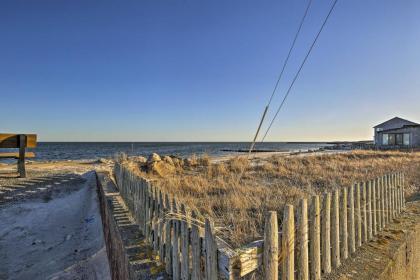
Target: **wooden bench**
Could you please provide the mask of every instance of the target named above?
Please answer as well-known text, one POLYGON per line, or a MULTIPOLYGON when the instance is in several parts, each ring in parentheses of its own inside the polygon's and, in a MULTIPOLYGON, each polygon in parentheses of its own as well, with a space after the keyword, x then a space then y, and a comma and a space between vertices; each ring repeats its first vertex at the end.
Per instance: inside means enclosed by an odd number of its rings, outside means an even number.
POLYGON ((18 159, 17 166, 20 177, 25 178, 26 176, 25 162, 25 158, 32 158, 36 155, 32 152, 26 152, 25 149, 28 148, 35 148, 37 144, 37 134, 0 134, 0 149, 9 148, 16 148, 20 151, 15 153, 11 152, 0 152, 0 159, 9 158, 18 159))

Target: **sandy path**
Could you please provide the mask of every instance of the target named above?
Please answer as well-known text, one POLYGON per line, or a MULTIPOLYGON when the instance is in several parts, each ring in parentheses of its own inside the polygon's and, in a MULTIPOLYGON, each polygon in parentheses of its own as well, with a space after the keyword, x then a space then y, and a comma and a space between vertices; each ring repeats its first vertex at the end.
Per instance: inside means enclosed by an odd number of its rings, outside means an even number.
POLYGON ((4 205, 0 209, 0 279, 110 279, 108 263, 105 250, 96 188, 94 172, 83 174, 82 180, 64 182, 59 191, 53 192, 48 199, 38 198, 4 205))

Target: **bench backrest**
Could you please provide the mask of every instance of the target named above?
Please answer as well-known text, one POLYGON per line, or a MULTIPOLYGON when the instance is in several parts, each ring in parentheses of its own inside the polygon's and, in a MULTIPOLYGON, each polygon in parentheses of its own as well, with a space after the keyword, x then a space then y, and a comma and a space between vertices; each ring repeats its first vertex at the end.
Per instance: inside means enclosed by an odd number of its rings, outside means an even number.
MULTIPOLYGON (((18 148, 22 145, 20 145, 19 135, 22 135, 20 134, 0 134, 0 148, 18 148)), ((35 134, 23 134, 26 135, 26 143, 25 147, 31 148, 35 148, 37 144, 37 135, 35 134)))

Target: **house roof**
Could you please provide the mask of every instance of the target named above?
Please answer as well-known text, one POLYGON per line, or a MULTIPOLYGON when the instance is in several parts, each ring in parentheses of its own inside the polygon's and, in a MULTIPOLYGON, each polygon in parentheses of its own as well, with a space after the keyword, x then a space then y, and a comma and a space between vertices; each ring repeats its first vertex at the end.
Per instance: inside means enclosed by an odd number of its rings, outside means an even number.
POLYGON ((403 119, 398 117, 395 117, 391 119, 375 126, 373 127, 375 128, 383 126, 389 123, 390 122, 397 122, 395 121, 403 122, 403 125, 399 128, 401 128, 408 125, 413 125, 415 126, 420 125, 420 124, 403 119))
POLYGON ((405 128, 412 127, 420 127, 420 124, 416 125, 405 125, 399 128, 395 128, 387 129, 377 132, 379 133, 395 132, 397 132, 405 128))

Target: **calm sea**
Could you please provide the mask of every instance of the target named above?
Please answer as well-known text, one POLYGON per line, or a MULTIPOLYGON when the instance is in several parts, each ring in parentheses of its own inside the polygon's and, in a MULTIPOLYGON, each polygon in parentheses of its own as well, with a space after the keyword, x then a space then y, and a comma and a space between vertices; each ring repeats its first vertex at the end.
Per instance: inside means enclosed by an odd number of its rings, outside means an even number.
MULTIPOLYGON (((199 155, 205 153, 212 156, 230 154, 233 152, 223 152, 222 150, 230 150, 249 149, 250 142, 226 142, 228 143, 216 142, 207 143, 201 142, 131 142, 39 142, 37 148, 30 150, 35 152, 36 156, 35 160, 45 161, 46 160, 86 160, 102 158, 110 158, 118 152, 124 152, 130 155, 141 155, 146 156, 154 152, 163 155, 177 155, 183 157, 195 154, 199 155)), ((258 144, 256 148, 260 150, 293 151, 315 149, 326 146, 326 143, 297 143, 275 142, 258 144)))

